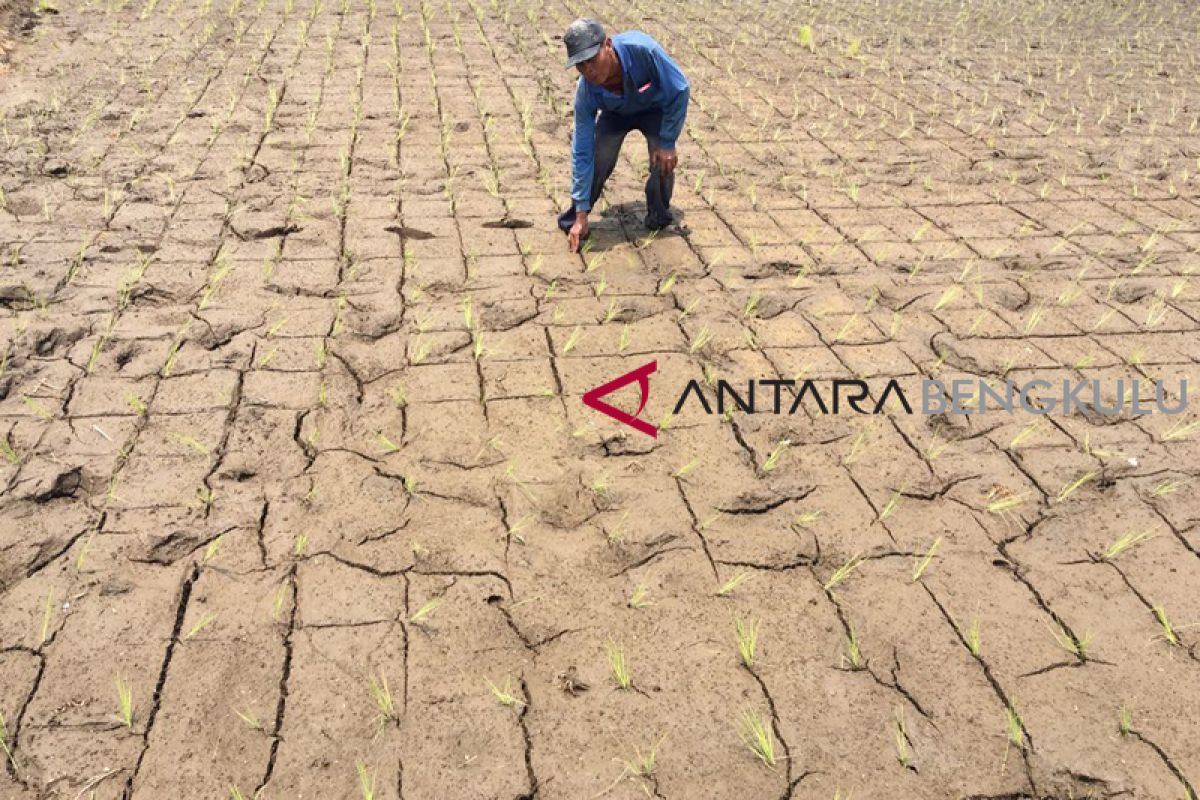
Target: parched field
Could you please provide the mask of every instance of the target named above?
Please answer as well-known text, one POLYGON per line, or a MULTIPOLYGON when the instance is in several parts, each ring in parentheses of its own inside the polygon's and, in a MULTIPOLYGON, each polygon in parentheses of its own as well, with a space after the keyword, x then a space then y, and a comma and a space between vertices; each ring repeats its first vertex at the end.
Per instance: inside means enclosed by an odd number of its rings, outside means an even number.
MULTIPOLYGON (((593 798, 1133 798, 1195 800, 1200 781, 1200 300, 1200 114, 1195 3, 900 0, 666 4, 613 0, 579 6, 536 0, 47 0, 21 23, 0 86, 0 798, 588 799, 593 798), (583 254, 570 254, 553 218, 568 202, 573 73, 563 69, 562 30, 578 14, 658 37, 693 87, 674 203, 681 227, 652 237, 641 226, 646 149, 630 137, 583 254), (1172 405, 1190 380, 1186 413, 1106 416, 1089 406, 1061 413, 826 414, 808 397, 794 414, 711 413, 674 401, 693 378, 713 400, 718 381, 856 379, 878 388, 888 380, 1100 381, 1106 402, 1119 402, 1132 381, 1163 381, 1172 405), (654 439, 584 406, 583 393, 655 360, 644 419, 660 428, 654 439)), ((636 384, 609 398, 636 411, 636 384)))

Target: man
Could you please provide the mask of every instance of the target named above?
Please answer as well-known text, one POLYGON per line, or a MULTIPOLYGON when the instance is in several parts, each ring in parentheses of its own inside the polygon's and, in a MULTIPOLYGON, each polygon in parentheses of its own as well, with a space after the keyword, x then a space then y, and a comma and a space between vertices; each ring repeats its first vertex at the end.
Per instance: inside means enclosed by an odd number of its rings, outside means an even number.
POLYGON ((573 141, 572 205, 558 218, 559 227, 568 234, 568 245, 574 253, 589 234, 589 215, 615 165, 623 140, 629 131, 637 129, 645 136, 650 156, 650 173, 645 188, 647 204, 646 227, 658 231, 672 222, 669 206, 674 184, 674 171, 677 164, 676 143, 685 121, 690 88, 686 78, 657 41, 642 32, 628 31, 609 38, 600 22, 583 17, 572 22, 563 38, 568 53, 567 68, 574 66, 580 74, 575 93, 575 125, 573 141))

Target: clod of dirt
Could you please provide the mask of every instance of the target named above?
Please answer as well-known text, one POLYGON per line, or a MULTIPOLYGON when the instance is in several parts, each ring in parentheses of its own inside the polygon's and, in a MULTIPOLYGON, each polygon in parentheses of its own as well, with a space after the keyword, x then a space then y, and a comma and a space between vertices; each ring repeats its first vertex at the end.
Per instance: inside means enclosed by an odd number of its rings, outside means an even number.
POLYGON ((419 229, 402 226, 387 226, 384 230, 388 232, 394 233, 408 239, 423 240, 434 238, 433 234, 419 229))
POLYGON ((115 596, 125 594, 129 592, 133 589, 133 584, 126 580, 119 578, 112 578, 104 583, 99 590, 100 596, 115 596))
POLYGON ((23 310, 32 306, 32 294, 23 286, 19 286, 10 285, 6 286, 0 286, 0 307, 7 308, 13 310, 23 310))
POLYGON ((52 177, 65 177, 68 173, 68 166, 64 161, 58 160, 49 160, 44 164, 43 171, 45 175, 52 177))
POLYGON ((505 217, 499 220, 485 223, 481 227, 493 229, 523 229, 532 227, 532 223, 526 220, 505 217))
POLYGON ((233 227, 233 232, 243 241, 259 240, 279 237, 284 236, 300 231, 300 227, 289 223, 289 224, 258 229, 252 227, 245 230, 239 230, 233 227))
POLYGON ((180 531, 174 531, 148 549, 140 560, 166 565, 171 564, 194 551, 203 542, 198 536, 180 531))
POLYGON ((564 672, 557 674, 556 679, 559 686, 563 691, 572 696, 577 696, 581 693, 586 691, 590 688, 589 684, 581 679, 575 666, 571 665, 564 672))
POLYGON ((616 456, 645 455, 658 447, 658 441, 641 435, 635 438, 627 436, 623 433, 619 433, 603 439, 600 444, 604 456, 616 456))
POLYGON ((77 329, 69 331, 56 327, 48 333, 38 338, 34 346, 35 353, 39 356, 45 357, 52 354, 61 347, 69 348, 81 339, 87 332, 83 329, 77 329))
POLYGON ((1018 312, 1028 304, 1030 297, 1028 291, 1019 286, 1009 284, 998 286, 991 292, 992 296, 1000 306, 1011 312, 1018 312))
POLYGON ((1153 290, 1150 286, 1143 284, 1122 284, 1113 291, 1113 298, 1123 304, 1133 304, 1152 294, 1153 290))
POLYGON ((769 320, 793 309, 799 298, 794 293, 789 292, 786 298, 778 295, 768 295, 760 298, 757 308, 757 315, 760 319, 769 320))
POLYGON ((568 481, 564 481, 547 499, 541 519, 549 526, 564 530, 575 530, 597 513, 597 508, 593 500, 593 495, 580 484, 573 485, 568 481))
POLYGON ((77 466, 67 471, 59 474, 54 478, 50 487, 44 491, 34 495, 33 500, 38 503, 46 503, 59 498, 73 498, 82 484, 82 467, 77 466))
POLYGON ((718 510, 724 513, 739 514, 763 514, 782 505, 792 499, 766 489, 752 489, 743 492, 719 506, 718 510))

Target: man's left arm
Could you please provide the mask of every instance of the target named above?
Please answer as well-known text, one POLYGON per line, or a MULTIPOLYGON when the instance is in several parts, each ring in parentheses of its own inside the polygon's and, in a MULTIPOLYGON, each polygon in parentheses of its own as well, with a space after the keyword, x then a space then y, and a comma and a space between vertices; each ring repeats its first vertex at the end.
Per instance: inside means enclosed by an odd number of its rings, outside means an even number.
POLYGON ((673 154, 676 147, 676 142, 682 131, 686 115, 690 92, 690 85, 680 69, 669 57, 660 45, 651 50, 652 57, 658 77, 663 106, 662 122, 659 134, 660 148, 673 154))

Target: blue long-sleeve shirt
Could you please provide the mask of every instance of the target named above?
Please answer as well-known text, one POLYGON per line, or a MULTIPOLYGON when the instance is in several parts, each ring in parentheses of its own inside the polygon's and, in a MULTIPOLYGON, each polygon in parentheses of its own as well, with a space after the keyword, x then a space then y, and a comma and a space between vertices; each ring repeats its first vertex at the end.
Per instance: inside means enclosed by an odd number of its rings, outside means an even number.
POLYGON ((597 112, 601 110, 624 115, 632 115, 654 108, 662 109, 663 115, 659 136, 662 149, 673 149, 684 125, 689 97, 689 84, 682 72, 656 40, 640 31, 628 31, 612 37, 615 51, 622 68, 623 94, 617 94, 586 81, 581 75, 577 83, 575 98, 575 122, 572 159, 573 175, 571 195, 576 211, 588 211, 592 208, 590 194, 594 171, 595 127, 597 112))

